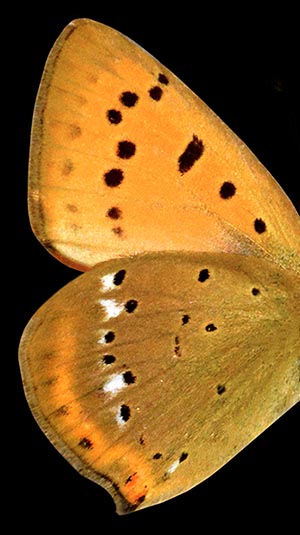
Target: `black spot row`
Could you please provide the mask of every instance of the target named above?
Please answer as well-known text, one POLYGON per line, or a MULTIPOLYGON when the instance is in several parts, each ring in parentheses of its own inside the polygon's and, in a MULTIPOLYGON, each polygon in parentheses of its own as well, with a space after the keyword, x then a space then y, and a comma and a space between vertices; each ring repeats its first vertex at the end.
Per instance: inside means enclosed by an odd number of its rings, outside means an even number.
MULTIPOLYGON (((203 269, 199 272, 198 281, 202 283, 206 281, 209 278, 210 274, 208 269, 206 268, 204 269, 203 269)), ((252 293, 255 297, 256 296, 260 294, 260 290, 259 289, 254 287, 253 289, 252 287, 252 293)), ((182 318, 182 324, 188 323, 189 317, 188 315, 184 315, 182 318)))
MULTIPOLYGON (((130 91, 124 91, 119 98, 121 104, 127 108, 131 108, 135 106, 139 100, 139 96, 135 93, 130 91)), ((116 125, 120 123, 123 119, 121 111, 114 109, 109 109, 107 112, 107 117, 110 123, 116 125)), ((151 98, 157 101, 162 97, 163 91, 161 87, 156 85, 149 89, 149 94, 151 98)), ((164 85, 168 85, 169 81, 167 77, 162 72, 158 76, 158 82, 164 85)))
MULTIPOLYGON (((230 199, 235 195, 236 191, 236 187, 232 182, 226 181, 222 184, 222 185, 220 189, 220 197, 223 199, 230 199)), ((260 234, 264 233, 266 230, 266 223, 260 218, 256 218, 254 222, 254 228, 257 233, 260 234)))
MULTIPOLYGON (((182 453, 179 459, 179 463, 181 463, 185 460, 187 459, 188 455, 188 453, 186 452, 182 452, 182 453)), ((158 452, 153 455, 153 459, 156 460, 160 459, 162 457, 162 453, 158 452)))
MULTIPOLYGON (((149 93, 149 95, 153 100, 158 101, 160 100, 163 94, 163 89, 159 86, 157 85, 150 88, 149 93)), ((161 72, 158 76, 158 80, 161 84, 166 85, 168 85, 169 81, 167 77, 162 73, 161 72)))
MULTIPOLYGON (((113 188, 120 186, 124 179, 123 169, 115 168, 108 171, 104 174, 104 180, 107 186, 113 188)), ((117 156, 121 159, 129 159, 135 155, 136 151, 136 144, 129 140, 123 140, 118 143, 117 152, 117 156)), ((129 91, 124 91, 119 98, 121 104, 127 108, 132 108, 137 104, 139 97, 136 93, 129 91)), ((113 125, 118 125, 123 119, 122 113, 120 110, 111 108, 106 113, 108 121, 113 125)), ((118 206, 113 206, 107 210, 106 216, 113 220, 119 220, 122 216, 122 211, 118 206)), ((149 95, 153 100, 158 101, 160 100, 163 94, 163 90, 158 84, 149 89, 149 95)), ((166 75, 162 73, 159 73, 158 78, 158 82, 164 85, 168 85, 169 81, 166 75)), ((123 230, 120 226, 111 228, 114 234, 119 237, 123 237, 123 230)))

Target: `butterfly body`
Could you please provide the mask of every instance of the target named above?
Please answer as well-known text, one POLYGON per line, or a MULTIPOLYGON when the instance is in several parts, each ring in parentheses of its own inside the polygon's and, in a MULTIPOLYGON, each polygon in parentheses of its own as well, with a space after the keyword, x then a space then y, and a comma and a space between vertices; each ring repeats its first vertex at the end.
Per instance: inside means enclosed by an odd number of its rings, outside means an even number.
POLYGON ((24 332, 20 346, 20 363, 26 396, 36 420, 59 451, 85 476, 104 486, 114 497, 119 514, 156 504, 186 491, 215 472, 299 400, 300 312, 300 221, 296 210, 274 179, 249 150, 201 100, 160 63, 115 30, 83 18, 70 24, 58 39, 49 56, 37 98, 33 121, 29 179, 29 213, 34 232, 46 248, 62 262, 87 272, 58 292, 34 315, 24 332))

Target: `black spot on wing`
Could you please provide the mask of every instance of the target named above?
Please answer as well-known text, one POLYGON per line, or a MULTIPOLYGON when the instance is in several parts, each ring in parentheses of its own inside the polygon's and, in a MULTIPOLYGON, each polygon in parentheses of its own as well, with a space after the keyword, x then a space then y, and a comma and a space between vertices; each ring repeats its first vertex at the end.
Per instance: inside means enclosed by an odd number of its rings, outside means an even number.
POLYGON ((104 174, 104 180, 107 186, 110 187, 115 187, 119 186, 122 182, 124 178, 123 172, 121 169, 115 168, 108 171, 104 174))
POLYGON ((113 355, 107 354, 103 356, 103 362, 108 365, 114 363, 116 359, 117 358, 113 355))
POLYGON ((162 73, 161 72, 158 76, 158 81, 163 84, 166 85, 170 84, 169 83, 169 81, 166 75, 162 73))
POLYGON ((202 283, 206 281, 209 277, 209 270, 207 269, 202 269, 199 274, 198 281, 202 283))
POLYGON ((229 199, 233 197, 235 195, 236 189, 235 185, 231 182, 227 182, 227 181, 223 183, 220 189, 220 195, 222 199, 229 199))
POLYGON ((126 274, 126 270, 122 269, 123 270, 119 270, 114 276, 113 283, 117 286, 121 285, 124 280, 126 274))
POLYGON ((153 100, 158 101, 161 99, 163 92, 163 90, 158 86, 154 86, 149 90, 149 94, 150 96, 153 100))
POLYGON ((122 120, 122 116, 121 112, 115 109, 111 109, 107 111, 107 117, 110 123, 115 125, 120 123, 122 120))
POLYGON ((121 103, 125 106, 129 108, 135 106, 139 98, 137 94, 129 91, 126 91, 121 94, 120 99, 121 103))
POLYGON ((264 233, 266 230, 266 223, 260 218, 256 218, 254 222, 254 228, 257 233, 260 234, 264 233))
POLYGON ((108 218, 116 220, 122 217, 122 212, 120 208, 113 206, 107 212, 107 217, 110 217, 108 218))
POLYGON ((200 158, 203 153, 204 149, 203 143, 197 136, 193 135, 193 139, 187 146, 184 151, 180 156, 178 160, 178 164, 180 173, 183 174, 190 170, 198 159, 200 158))
POLYGON ((122 159, 130 159, 135 154, 136 150, 136 146, 133 142, 125 140, 118 143, 117 155, 122 159))
POLYGON ((91 440, 85 437, 83 437, 79 442, 79 446, 80 446, 85 449, 91 449, 93 448, 93 444, 92 444, 91 440))

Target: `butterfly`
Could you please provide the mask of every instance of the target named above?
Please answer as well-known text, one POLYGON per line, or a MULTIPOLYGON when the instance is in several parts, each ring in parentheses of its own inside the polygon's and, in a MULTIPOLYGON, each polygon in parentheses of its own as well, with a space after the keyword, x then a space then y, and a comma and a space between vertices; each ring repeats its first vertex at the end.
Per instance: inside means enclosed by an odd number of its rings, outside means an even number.
POLYGON ((296 210, 274 179, 247 148, 216 115, 171 72, 126 37, 106 26, 84 18, 69 23, 55 44, 46 63, 33 116, 29 177, 29 214, 34 233, 50 253, 65 264, 87 272, 68 284, 39 309, 26 327, 20 345, 20 364, 26 397, 35 418, 53 444, 78 471, 107 489, 115 500, 117 512, 122 514, 162 502, 190 489, 214 473, 299 400, 300 354, 300 221, 296 210))

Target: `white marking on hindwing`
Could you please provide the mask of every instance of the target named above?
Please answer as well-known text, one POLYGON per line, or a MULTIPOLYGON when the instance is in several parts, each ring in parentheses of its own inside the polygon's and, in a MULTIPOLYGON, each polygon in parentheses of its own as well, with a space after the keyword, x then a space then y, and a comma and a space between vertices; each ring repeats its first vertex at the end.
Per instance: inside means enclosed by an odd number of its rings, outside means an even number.
POLYGON ((123 373, 119 373, 121 374, 112 374, 108 380, 106 382, 103 387, 103 391, 106 393, 110 393, 113 397, 115 395, 128 385, 127 384, 124 379, 123 373))
POLYGON ((167 471, 167 473, 171 474, 171 473, 175 472, 175 471, 178 467, 180 463, 180 462, 181 461, 178 460, 174 461, 167 471))
POLYGON ((108 321, 109 319, 118 317, 124 310, 124 306, 122 303, 118 303, 116 300, 112 299, 102 299, 98 301, 105 310, 105 316, 104 321, 108 321))
POLYGON ((107 292, 112 290, 116 288, 116 286, 114 283, 114 281, 115 273, 110 273, 106 275, 105 275, 100 279, 102 284, 102 290, 103 292, 107 292))

